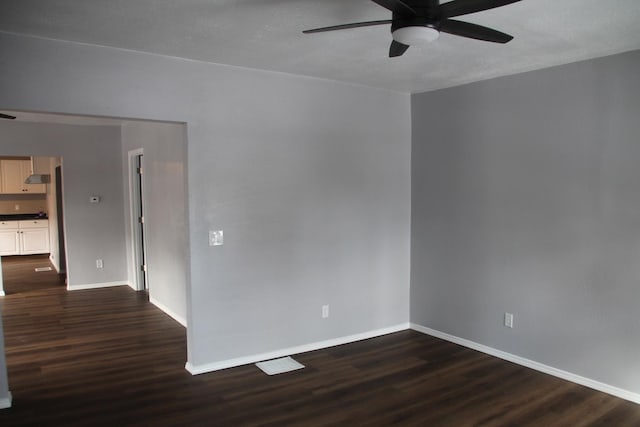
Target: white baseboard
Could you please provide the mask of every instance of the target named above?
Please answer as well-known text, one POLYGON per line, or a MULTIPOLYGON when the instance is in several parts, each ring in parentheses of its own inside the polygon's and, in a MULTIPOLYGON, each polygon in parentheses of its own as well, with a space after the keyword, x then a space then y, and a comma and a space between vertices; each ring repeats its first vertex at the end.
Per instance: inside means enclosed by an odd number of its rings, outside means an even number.
POLYGON ((62 274, 66 273, 66 270, 60 268, 59 263, 58 265, 57 260, 54 260, 50 255, 49 259, 55 270, 58 274, 62 274))
POLYGON ((640 394, 623 389, 566 371, 509 353, 462 338, 458 337, 426 327, 417 324, 411 323, 411 329, 441 339, 494 356, 501 359, 557 377, 599 391, 633 402, 640 404, 640 394))
POLYGON ((2 297, 6 295, 4 291, 5 290, 0 289, 0 297, 2 297))
POLYGON ((50 262, 57 273, 59 273, 59 271, 60 269, 56 259, 55 261, 54 259, 53 259, 51 254, 50 253, 49 260, 50 262))
POLYGON ((11 407, 12 405, 12 396, 10 392, 8 392, 8 396, 3 398, 0 398, 0 409, 6 409, 11 407))
POLYGON ((409 329, 409 323, 404 323, 398 325, 366 332, 318 342, 282 349, 274 351, 216 362, 199 365, 195 365, 189 362, 186 363, 185 367, 187 371, 194 375, 250 364, 258 362, 282 357, 336 346, 376 337, 400 331, 409 329))
POLYGON ((149 301, 163 312, 171 317, 179 323, 186 328, 187 324, 186 319, 178 315, 163 304, 157 301, 157 300, 150 296, 149 301))
POLYGON ((67 284, 67 291, 82 290, 93 289, 109 287, 124 286, 128 286, 128 283, 125 281, 119 281, 117 282, 111 282, 97 283, 89 284, 71 285, 67 284))

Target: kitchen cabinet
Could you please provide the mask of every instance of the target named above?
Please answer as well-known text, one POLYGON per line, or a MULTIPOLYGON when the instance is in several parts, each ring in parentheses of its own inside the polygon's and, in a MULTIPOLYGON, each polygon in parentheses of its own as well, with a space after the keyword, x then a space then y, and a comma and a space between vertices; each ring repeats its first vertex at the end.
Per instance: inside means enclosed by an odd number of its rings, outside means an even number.
POLYGON ((4 221, 0 223, 0 256, 11 255, 15 255, 19 253, 19 236, 18 221, 4 221))
POLYGON ((48 219, 40 219, 38 220, 0 221, 0 256, 17 255, 41 254, 50 252, 48 219))
POLYGON ((25 179, 33 173, 32 160, 0 160, 0 168, 1 182, 0 189, 2 194, 14 194, 37 193, 46 193, 46 184, 25 184, 25 179))

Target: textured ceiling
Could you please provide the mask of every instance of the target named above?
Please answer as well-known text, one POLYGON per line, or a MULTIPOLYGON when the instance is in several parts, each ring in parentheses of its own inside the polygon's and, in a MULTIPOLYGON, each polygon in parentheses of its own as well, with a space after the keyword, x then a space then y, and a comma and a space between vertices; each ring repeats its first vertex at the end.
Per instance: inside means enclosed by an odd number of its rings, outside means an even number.
POLYGON ((390 12, 368 0, 25 0, 3 0, 0 16, 0 31, 123 48, 192 59, 336 80, 410 93, 421 92, 640 48, 640 0, 526 0, 500 8, 458 18, 494 28, 513 35, 515 39, 507 45, 499 45, 442 34, 439 40, 422 48, 412 47, 403 57, 387 58, 391 38, 388 27, 382 26, 308 35, 300 33, 305 29, 368 20, 390 19, 390 12))

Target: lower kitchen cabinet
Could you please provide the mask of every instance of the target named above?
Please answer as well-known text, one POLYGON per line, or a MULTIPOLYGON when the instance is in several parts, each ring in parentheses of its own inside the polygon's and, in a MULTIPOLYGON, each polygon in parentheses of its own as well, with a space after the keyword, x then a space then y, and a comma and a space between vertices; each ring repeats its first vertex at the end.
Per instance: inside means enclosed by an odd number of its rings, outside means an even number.
POLYGON ((0 256, 17 255, 42 254, 50 252, 48 220, 37 220, 5 221, 0 222, 0 256))
MULTIPOLYGON (((0 231, 0 256, 11 255, 15 255, 19 254, 19 229, 6 229, 2 228, 0 231)), ((0 223, 1 227, 4 223, 0 223)), ((10 221, 13 223, 15 221, 10 221)))

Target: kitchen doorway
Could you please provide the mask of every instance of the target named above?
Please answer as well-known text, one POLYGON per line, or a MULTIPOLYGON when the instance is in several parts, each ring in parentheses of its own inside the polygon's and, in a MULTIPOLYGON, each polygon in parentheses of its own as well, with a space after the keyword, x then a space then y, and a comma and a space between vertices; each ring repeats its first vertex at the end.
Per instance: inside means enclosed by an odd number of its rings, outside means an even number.
POLYGON ((3 186, 0 195, 0 216, 2 220, 2 242, 0 250, 2 265, 2 286, 0 286, 0 295, 25 294, 34 291, 41 291, 51 287, 66 286, 66 280, 62 203, 62 157, 57 157, 30 155, 3 156, 0 165, 2 176, 11 178, 11 182, 19 183, 21 188, 3 186))

